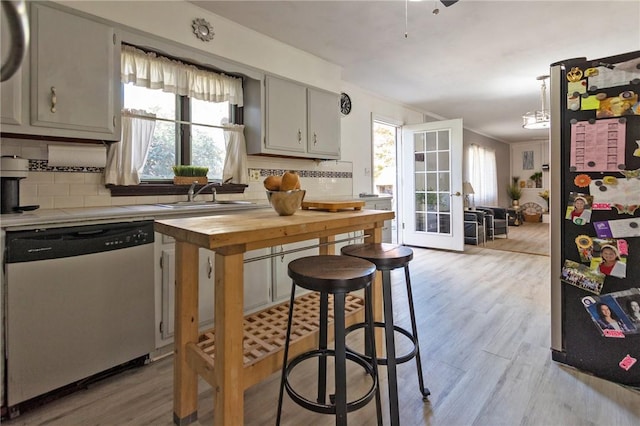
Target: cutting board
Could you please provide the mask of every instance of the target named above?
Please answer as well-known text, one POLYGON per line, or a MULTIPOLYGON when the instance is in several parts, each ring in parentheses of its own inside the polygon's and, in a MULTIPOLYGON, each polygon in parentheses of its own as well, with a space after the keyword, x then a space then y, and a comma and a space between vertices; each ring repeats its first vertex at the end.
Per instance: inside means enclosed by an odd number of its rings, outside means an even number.
POLYGON ((302 209, 310 209, 325 210, 331 212, 336 212, 340 210, 351 209, 357 210, 361 210, 365 203, 364 201, 302 201, 302 209))

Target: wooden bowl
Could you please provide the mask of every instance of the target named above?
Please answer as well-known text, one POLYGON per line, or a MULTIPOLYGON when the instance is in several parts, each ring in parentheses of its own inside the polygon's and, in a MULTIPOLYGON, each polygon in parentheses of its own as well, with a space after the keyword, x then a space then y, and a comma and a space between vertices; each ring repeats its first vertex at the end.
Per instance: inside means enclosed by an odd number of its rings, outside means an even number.
POLYGON ((288 191, 267 191, 267 197, 271 205, 280 216, 287 216, 292 215, 300 208, 306 192, 305 190, 292 190, 288 191))

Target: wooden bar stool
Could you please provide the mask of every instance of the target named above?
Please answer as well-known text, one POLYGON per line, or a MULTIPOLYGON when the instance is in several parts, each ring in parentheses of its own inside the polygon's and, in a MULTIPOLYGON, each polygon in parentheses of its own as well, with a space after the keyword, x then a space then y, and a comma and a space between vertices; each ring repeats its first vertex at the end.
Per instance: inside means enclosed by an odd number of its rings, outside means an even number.
POLYGON ((373 339, 373 312, 371 302, 371 284, 377 268, 372 263, 362 259, 331 255, 320 255, 300 258, 289 263, 288 274, 292 279, 292 286, 289 310, 276 424, 280 425, 284 388, 293 401, 306 409, 323 414, 334 414, 336 418, 336 425, 347 425, 347 413, 363 407, 375 396, 378 425, 382 425, 382 418, 378 380, 377 358, 368 359, 346 350, 345 338, 345 297, 347 293, 365 288, 365 316, 369 322, 370 339, 373 339), (319 345, 317 349, 303 353, 289 361, 288 356, 294 308, 296 286, 320 293, 319 345), (303 361, 312 358, 318 358, 317 401, 311 401, 293 389, 288 379, 294 368, 303 361), (365 394, 356 400, 347 402, 346 364, 347 360, 359 365, 371 379, 371 386, 365 394), (333 295, 335 349, 327 349, 329 294, 333 295), (335 367, 335 389, 327 401, 327 357, 334 357, 335 367))
MULTIPOLYGON (((424 385, 419 348, 418 335, 411 288, 409 269, 409 263, 413 257, 413 252, 409 247, 382 243, 365 243, 363 244, 355 244, 342 247, 341 252, 344 255, 367 260, 375 264, 377 269, 382 272, 382 277, 384 312, 384 322, 374 322, 375 327, 385 327, 386 358, 381 357, 377 360, 379 364, 387 365, 389 397, 391 420, 392 425, 399 425, 399 415, 396 365, 416 358, 419 387, 425 401, 430 392, 424 385), (393 324, 393 307, 391 286, 390 271, 401 267, 404 268, 412 332, 393 324), (394 332, 398 332, 412 341, 413 345, 413 350, 403 356, 397 356, 394 338, 394 332)), ((353 325, 347 329, 347 333, 362 327, 367 328, 367 322, 353 325)), ((365 351, 368 355, 376 345, 370 344, 365 344, 365 351)))

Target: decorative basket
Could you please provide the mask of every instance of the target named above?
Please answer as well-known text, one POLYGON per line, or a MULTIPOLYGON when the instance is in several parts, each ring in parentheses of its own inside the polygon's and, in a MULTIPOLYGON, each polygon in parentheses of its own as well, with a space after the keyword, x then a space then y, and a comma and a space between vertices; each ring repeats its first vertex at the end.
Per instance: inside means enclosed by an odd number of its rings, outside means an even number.
POLYGON ((173 181, 174 185, 190 185, 195 182, 200 185, 206 185, 208 182, 208 178, 205 176, 174 176, 173 181))
POLYGON ((523 215, 525 223, 526 222, 534 222, 534 223, 542 221, 541 220, 541 214, 532 214, 524 213, 523 215))

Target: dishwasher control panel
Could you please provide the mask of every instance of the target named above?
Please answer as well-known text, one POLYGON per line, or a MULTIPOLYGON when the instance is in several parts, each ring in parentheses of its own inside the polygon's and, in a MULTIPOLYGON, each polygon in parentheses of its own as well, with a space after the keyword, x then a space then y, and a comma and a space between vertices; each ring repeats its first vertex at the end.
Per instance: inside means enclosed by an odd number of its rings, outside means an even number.
POLYGON ((6 249, 7 263, 13 263, 69 257, 122 249, 147 244, 152 244, 154 240, 153 220, 136 222, 112 223, 58 228, 38 229, 26 231, 7 231, 6 236, 6 249))

